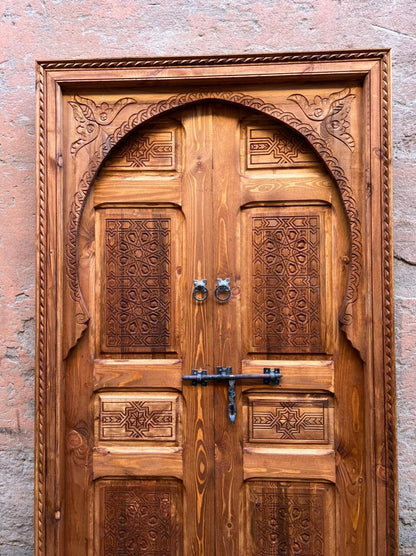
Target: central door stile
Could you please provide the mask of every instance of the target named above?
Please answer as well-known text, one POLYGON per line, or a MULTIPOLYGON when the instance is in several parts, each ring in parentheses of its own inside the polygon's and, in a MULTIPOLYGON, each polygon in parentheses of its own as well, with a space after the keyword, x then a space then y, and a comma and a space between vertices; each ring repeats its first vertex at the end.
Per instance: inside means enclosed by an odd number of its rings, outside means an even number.
MULTIPOLYGON (((241 372, 241 329, 239 304, 240 300, 239 290, 240 284, 239 260, 240 230, 239 212, 240 208, 239 165, 238 155, 239 127, 238 110, 228 106, 217 105, 213 118, 213 212, 214 219, 213 240, 215 279, 230 278, 231 298, 224 303, 215 299, 214 308, 213 328, 215 332, 213 367, 231 366, 236 374, 241 372)), ((215 504, 216 526, 219 532, 216 536, 216 554, 220 555, 224 554, 233 555, 244 554, 242 521, 243 505, 242 493, 243 481, 242 443, 243 433, 243 419, 241 414, 232 425, 226 410, 228 403, 227 388, 217 388, 215 394, 215 491, 216 495, 215 504)), ((241 386, 237 384, 235 403, 237 407, 241 407, 241 386)))
MULTIPOLYGON (((184 156, 185 166, 182 185, 183 209, 185 224, 184 267, 182 271, 183 283, 183 292, 181 330, 183 361, 183 369, 204 368, 212 373, 213 335, 212 310, 212 296, 202 303, 192 298, 194 280, 207 280, 209 286, 213 282, 213 251, 211 238, 213 229, 212 198, 212 112, 209 106, 198 104, 183 113, 182 122, 186 139, 184 156)), ((214 431, 212 425, 214 421, 213 388, 193 388, 189 382, 183 389, 185 405, 184 426, 184 514, 184 554, 194 555, 215 554, 214 503, 214 431)))

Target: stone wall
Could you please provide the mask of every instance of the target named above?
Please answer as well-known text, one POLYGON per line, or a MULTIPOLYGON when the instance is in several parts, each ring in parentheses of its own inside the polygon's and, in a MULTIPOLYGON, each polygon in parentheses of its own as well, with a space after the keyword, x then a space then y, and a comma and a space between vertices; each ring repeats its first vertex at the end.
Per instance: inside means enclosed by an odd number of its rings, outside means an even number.
POLYGON ((414 222, 416 218, 416 79, 416 3, 409 0, 292 0, 126 0, 3 0, 0 7, 0 100, 0 303, 0 555, 5 556, 20 556, 32 554, 33 479, 35 260, 35 60, 75 58, 273 52, 309 50, 391 47, 393 60, 393 87, 395 230, 398 420, 400 495, 400 554, 408 556, 416 554, 416 461, 414 447, 416 443, 416 258, 414 222))

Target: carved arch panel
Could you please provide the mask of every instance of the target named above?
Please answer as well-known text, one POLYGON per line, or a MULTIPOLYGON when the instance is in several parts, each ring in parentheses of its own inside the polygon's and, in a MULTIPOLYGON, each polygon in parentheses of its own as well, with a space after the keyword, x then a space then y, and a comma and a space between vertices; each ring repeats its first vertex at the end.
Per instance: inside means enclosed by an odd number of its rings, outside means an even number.
MULTIPOLYGON (((246 94, 225 91, 227 92, 204 92, 180 93, 131 114, 127 120, 122 120, 111 134, 98 130, 94 131, 95 138, 88 141, 93 144, 97 142, 99 146, 89 158, 87 164, 88 168, 78 182, 72 203, 69 216, 65 263, 70 296, 74 305, 73 309, 76 315, 77 330, 69 341, 66 349, 70 349, 81 335, 86 326, 89 316, 80 288, 77 268, 78 252, 78 236, 80 220, 87 195, 98 172, 104 161, 122 140, 138 126, 162 114, 191 103, 213 100, 219 100, 247 107, 268 115, 304 136, 307 141, 322 159, 336 183, 343 201, 351 234, 351 251, 349 259, 345 261, 348 267, 348 279, 343 306, 339 317, 344 329, 352 340, 354 336, 351 330, 352 314, 355 309, 360 315, 363 308, 353 309, 359 297, 360 276, 362 269, 361 219, 351 184, 341 164, 335 156, 325 135, 321 135, 321 126, 317 129, 291 112, 286 112, 277 106, 246 94)), ((346 114, 340 125, 344 132, 339 134, 339 140, 351 149, 352 142, 345 130, 349 125, 347 118, 350 109, 345 109, 341 101, 332 100, 344 96, 350 103, 353 96, 346 91, 329 94, 328 98, 320 99, 320 104, 330 104, 323 116, 319 107, 314 110, 321 116, 313 118, 319 122, 327 120, 336 109, 330 106, 339 103, 346 114)), ((119 99, 113 107, 120 106, 113 123, 117 123, 121 118, 120 114, 125 106, 134 105, 133 99, 119 99)), ((288 98, 302 107, 301 114, 305 115, 305 104, 309 106, 305 96, 300 101, 300 95, 291 95, 296 98, 288 98)), ((78 101, 69 101, 76 115, 75 107, 93 101, 78 97, 78 101)), ((71 145, 71 152, 75 159, 78 152, 86 143, 80 147, 78 140, 71 145)), ((338 127, 332 122, 332 136, 337 136, 333 127, 338 127)), ((355 339, 354 344, 360 349, 359 342, 355 339)))

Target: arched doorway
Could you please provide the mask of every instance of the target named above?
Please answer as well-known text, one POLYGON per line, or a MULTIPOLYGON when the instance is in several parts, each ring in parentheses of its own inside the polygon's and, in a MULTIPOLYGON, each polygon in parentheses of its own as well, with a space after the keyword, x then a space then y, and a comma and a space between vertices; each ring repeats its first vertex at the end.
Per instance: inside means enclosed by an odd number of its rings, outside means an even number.
MULTIPOLYGON (((108 157, 90 191, 80 225, 78 278, 90 316, 89 327, 66 361, 65 384, 67 447, 65 470, 67 495, 65 545, 71 554, 81 554, 87 537, 97 554, 321 554, 334 554, 352 532, 348 530, 353 514, 365 515, 364 415, 362 361, 341 332, 338 318, 347 285, 346 263, 350 250, 350 235, 338 187, 305 139, 282 123, 244 108, 210 100, 185 107, 135 129, 108 157), (260 379, 208 379, 212 374, 260 375, 260 379), (264 384, 265 368, 283 376, 264 384), (195 376, 195 384, 182 378, 194 370, 208 372, 195 376)), ((359 535, 365 538, 365 517, 359 535)))

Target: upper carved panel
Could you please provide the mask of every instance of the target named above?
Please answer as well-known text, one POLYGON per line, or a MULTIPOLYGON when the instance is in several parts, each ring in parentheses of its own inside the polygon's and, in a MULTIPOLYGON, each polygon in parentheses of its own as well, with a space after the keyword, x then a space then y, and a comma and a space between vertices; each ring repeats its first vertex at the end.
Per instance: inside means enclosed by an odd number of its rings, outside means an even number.
POLYGON ((252 342, 253 350, 265 353, 270 352, 317 352, 324 349, 324 340, 322 330, 322 287, 321 283, 324 278, 325 266, 321 259, 322 241, 321 219, 318 214, 296 214, 296 210, 281 214, 275 209, 261 216, 254 216, 250 219, 251 223, 252 256, 251 269, 251 292, 253 319, 252 330, 252 342))
POLYGON ((103 293, 102 316, 103 322, 102 347, 103 351, 166 351, 171 345, 172 312, 171 291, 171 217, 146 217, 105 218, 104 266, 102 276, 102 287, 103 293))
POLYGON ((103 160, 115 145, 137 126, 166 111, 203 99, 220 99, 254 109, 272 117, 295 129, 304 136, 321 156, 335 180, 339 189, 345 208, 351 232, 351 256, 348 272, 348 282, 343 305, 339 318, 345 330, 350 331, 353 307, 357 300, 362 268, 361 224, 354 191, 343 168, 322 135, 315 128, 301 120, 292 113, 286 111, 261 99, 242 93, 228 91, 194 92, 180 93, 146 106, 134 112, 108 135, 99 134, 100 142, 93 155, 89 159, 88 168, 80 178, 69 215, 68 232, 68 240, 66 246, 66 275, 69 287, 68 294, 73 301, 77 317, 76 324, 70 344, 74 344, 86 328, 89 317, 80 289, 77 262, 77 241, 81 214, 90 187, 103 160))

